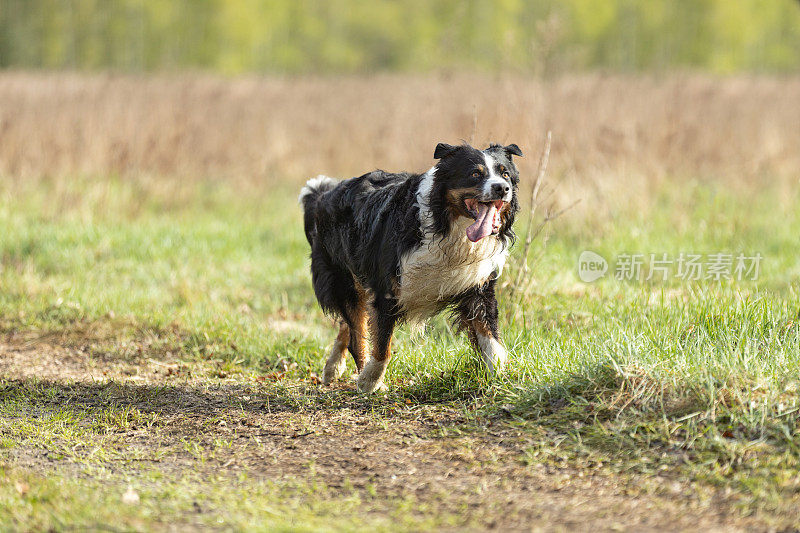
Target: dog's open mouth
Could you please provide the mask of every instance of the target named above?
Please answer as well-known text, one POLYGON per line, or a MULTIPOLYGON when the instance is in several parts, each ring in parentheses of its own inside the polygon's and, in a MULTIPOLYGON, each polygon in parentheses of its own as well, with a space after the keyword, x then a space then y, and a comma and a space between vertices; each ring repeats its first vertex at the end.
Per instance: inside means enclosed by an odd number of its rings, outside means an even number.
POLYGON ((489 202, 481 202, 473 198, 464 199, 465 208, 476 221, 466 229, 466 235, 471 242, 477 242, 487 236, 498 233, 501 225, 500 211, 505 203, 502 199, 489 202))

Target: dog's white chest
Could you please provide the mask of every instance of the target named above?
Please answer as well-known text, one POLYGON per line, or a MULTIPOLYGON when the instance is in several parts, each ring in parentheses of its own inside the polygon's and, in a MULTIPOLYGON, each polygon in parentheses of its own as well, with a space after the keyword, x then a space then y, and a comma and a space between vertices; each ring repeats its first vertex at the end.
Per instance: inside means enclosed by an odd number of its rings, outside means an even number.
POLYGON ((421 246, 402 257, 398 300, 409 321, 424 320, 441 310, 442 306, 451 298, 475 286, 486 282, 493 274, 502 270, 508 254, 508 248, 495 236, 489 236, 476 243, 470 242, 466 236, 466 228, 471 222, 466 219, 460 219, 453 225, 449 236, 443 240, 427 234, 421 246))

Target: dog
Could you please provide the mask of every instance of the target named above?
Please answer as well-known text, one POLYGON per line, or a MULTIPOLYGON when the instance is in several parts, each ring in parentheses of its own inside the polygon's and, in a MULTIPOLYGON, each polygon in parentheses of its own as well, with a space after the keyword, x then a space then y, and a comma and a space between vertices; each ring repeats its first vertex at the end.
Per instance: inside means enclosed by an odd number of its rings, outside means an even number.
POLYGON ((459 329, 467 332, 470 342, 492 373, 502 371, 508 356, 498 333, 498 308, 494 289, 515 239, 512 227, 519 206, 517 196, 519 173, 511 157, 523 155, 517 144, 493 144, 481 151, 467 144, 455 146, 439 142, 434 151, 435 166, 423 174, 393 173, 378 170, 340 182, 324 175, 308 181, 298 197, 304 211, 304 230, 311 249, 311 270, 314 292, 323 312, 338 319, 339 331, 323 371, 323 383, 328 386, 346 370, 346 350, 352 354, 358 371, 357 389, 366 394, 385 387, 382 382, 390 357, 394 327, 403 322, 421 322, 449 308, 459 329), (372 343, 371 358, 366 362, 366 341, 368 328, 372 343))

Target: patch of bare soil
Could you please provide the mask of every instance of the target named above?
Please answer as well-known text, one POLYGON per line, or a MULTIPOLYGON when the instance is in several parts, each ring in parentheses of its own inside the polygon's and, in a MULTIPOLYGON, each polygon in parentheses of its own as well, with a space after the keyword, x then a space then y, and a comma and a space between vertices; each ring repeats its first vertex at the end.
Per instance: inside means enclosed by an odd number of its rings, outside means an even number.
MULTIPOLYGON (((139 469, 155 468, 169 474, 202 471, 226 472, 234 476, 244 471, 252 478, 323 483, 337 492, 365 491, 385 501, 395 498, 412 498, 448 513, 457 513, 481 529, 524 530, 622 529, 727 531, 766 528, 755 518, 741 518, 720 492, 702 492, 687 482, 665 476, 640 479, 615 475, 601 469, 581 469, 524 462, 525 450, 531 443, 529 435, 501 422, 485 428, 467 424, 457 412, 445 406, 401 405, 390 414, 375 415, 376 404, 357 395, 347 383, 331 389, 291 380, 274 381, 268 377, 249 374, 226 375, 203 363, 160 360, 146 356, 124 360, 36 342, 27 344, 12 341, 0 345, 0 378, 5 390, 29 387, 34 379, 58 392, 34 399, 42 411, 64 405, 86 413, 112 404, 138 409, 150 421, 119 428, 110 445, 139 460, 106 466, 134 473, 139 469), (187 441, 198 444, 192 450, 184 446, 187 441)), ((66 466, 48 457, 48 450, 22 444, 10 449, 7 460, 19 467, 43 472, 66 466)))

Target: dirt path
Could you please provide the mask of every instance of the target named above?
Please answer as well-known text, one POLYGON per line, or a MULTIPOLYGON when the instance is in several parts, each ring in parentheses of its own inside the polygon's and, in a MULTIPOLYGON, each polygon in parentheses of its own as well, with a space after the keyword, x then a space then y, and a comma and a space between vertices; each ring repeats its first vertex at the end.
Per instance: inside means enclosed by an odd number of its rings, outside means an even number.
MULTIPOLYGON (((604 469, 584 469, 525 461, 531 435, 499 420, 488 426, 465 425, 459 413, 445 406, 381 406, 377 415, 375 404, 355 395, 348 384, 332 390, 303 382, 272 379, 245 373, 228 374, 208 364, 152 359, 143 354, 121 359, 48 344, 13 342, 0 344, 0 393, 44 383, 51 393, 31 400, 40 413, 65 404, 88 413, 110 403, 137 409, 141 420, 118 430, 108 446, 144 459, 137 468, 156 467, 168 474, 207 469, 234 475, 244 471, 255 479, 318 481, 336 491, 367 491, 385 500, 408 497, 434 504, 443 511, 466 515, 481 528, 516 530, 632 529, 639 530, 712 530, 765 529, 757 519, 739 517, 723 496, 664 475, 644 478, 616 475, 604 469), (186 451, 181 445, 187 438, 198 444, 195 452, 186 451)), ((48 457, 47 449, 21 444, 5 452, 5 459, 14 466, 43 473, 67 466, 48 457)))

